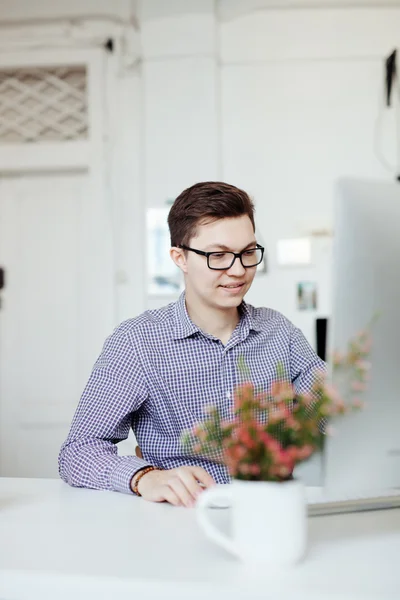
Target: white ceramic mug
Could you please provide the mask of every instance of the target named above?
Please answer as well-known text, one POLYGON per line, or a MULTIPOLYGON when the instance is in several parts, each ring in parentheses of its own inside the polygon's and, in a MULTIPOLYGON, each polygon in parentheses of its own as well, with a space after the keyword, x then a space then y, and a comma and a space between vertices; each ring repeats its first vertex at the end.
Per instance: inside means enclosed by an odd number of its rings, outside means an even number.
POLYGON ((205 490, 198 498, 196 505, 197 520, 207 537, 246 563, 258 563, 276 566, 292 565, 299 561, 305 553, 307 542, 307 506, 304 486, 302 482, 295 480, 282 483, 274 482, 255 482, 234 480, 230 485, 218 486, 205 490), (232 522, 232 538, 228 537, 216 528, 209 520, 208 510, 210 506, 230 505, 232 522))

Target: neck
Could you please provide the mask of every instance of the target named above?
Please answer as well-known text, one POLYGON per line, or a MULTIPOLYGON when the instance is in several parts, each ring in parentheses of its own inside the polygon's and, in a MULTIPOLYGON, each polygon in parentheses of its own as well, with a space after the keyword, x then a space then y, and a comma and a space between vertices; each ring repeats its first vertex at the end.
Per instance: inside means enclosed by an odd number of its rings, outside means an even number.
POLYGON ((201 330, 219 339, 225 344, 235 329, 240 319, 238 308, 234 307, 225 309, 220 309, 205 305, 199 302, 197 298, 193 298, 189 290, 186 290, 186 308, 190 318, 194 324, 198 326, 201 330))

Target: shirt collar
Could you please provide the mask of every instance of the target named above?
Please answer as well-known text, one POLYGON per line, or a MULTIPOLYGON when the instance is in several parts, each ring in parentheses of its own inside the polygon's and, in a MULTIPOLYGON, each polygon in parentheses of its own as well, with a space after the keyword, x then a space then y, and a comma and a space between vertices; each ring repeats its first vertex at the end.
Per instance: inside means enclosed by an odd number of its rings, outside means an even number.
POLYGON ((179 298, 175 304, 174 325, 174 339, 183 339, 195 333, 201 331, 191 320, 187 312, 185 301, 185 292, 182 292, 179 298))
MULTIPOLYGON (((185 302, 185 292, 182 293, 175 304, 174 319, 174 339, 183 339, 201 331, 199 327, 193 323, 188 314, 185 302)), ((239 308, 241 316, 241 320, 240 327, 241 331, 247 335, 250 330, 260 332, 262 328, 258 318, 256 317, 254 308, 250 305, 246 304, 243 300, 239 308)))
POLYGON ((261 324, 255 313, 256 313, 254 307, 248 304, 243 300, 239 308, 241 316, 241 324, 246 332, 247 333, 252 330, 258 332, 262 330, 261 324))

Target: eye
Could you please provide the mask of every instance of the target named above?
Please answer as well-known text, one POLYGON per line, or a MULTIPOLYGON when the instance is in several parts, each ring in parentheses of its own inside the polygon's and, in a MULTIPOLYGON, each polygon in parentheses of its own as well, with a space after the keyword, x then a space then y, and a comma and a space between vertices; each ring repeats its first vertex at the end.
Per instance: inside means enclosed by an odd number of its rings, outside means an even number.
POLYGON ((212 253, 212 257, 218 260, 219 259, 223 259, 226 255, 226 253, 212 253))
POLYGON ((254 256, 257 250, 255 247, 254 249, 250 249, 243 252, 244 256, 254 256))

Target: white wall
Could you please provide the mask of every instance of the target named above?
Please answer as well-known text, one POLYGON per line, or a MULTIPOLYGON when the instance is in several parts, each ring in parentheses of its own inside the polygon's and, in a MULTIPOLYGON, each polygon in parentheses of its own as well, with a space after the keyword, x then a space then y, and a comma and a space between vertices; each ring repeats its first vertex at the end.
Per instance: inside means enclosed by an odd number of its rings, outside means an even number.
POLYGON ((317 280, 320 300, 317 315, 330 315, 329 240, 326 255, 316 252, 317 267, 298 270, 281 270, 276 263, 276 242, 281 238, 307 236, 315 229, 332 229, 332 202, 334 181, 341 176, 391 177, 376 157, 376 132, 380 133, 385 151, 395 164, 395 132, 393 114, 383 111, 383 58, 397 44, 400 21, 400 10, 343 9, 339 10, 310 10, 266 11, 245 15, 221 25, 222 87, 222 132, 223 178, 246 188, 256 199, 258 225, 267 245, 271 270, 269 276, 258 280, 247 298, 257 304, 268 304, 282 311, 302 328, 312 342, 314 337, 314 314, 301 312, 296 309, 295 284, 299 279, 317 280), (377 130, 379 115, 381 128, 377 130))
POLYGON ((253 303, 277 308, 298 324, 313 343, 315 316, 330 313, 329 240, 319 240, 316 266, 300 270, 280 270, 276 262, 276 241, 282 238, 309 235, 312 229, 332 228, 332 189, 334 180, 341 175, 392 177, 394 173, 384 169, 377 156, 381 152, 393 166, 396 162, 395 115, 382 107, 383 58, 399 43, 400 8, 321 8, 295 9, 287 1, 285 10, 265 9, 270 0, 145 0, 141 3, 121 0, 112 3, 96 0, 36 2, 0 0, 1 48, 20 31, 20 44, 26 46, 26 27, 35 22, 36 45, 67 44, 98 44, 109 35, 117 41, 117 50, 111 62, 109 98, 110 113, 107 146, 110 167, 109 186, 115 230, 115 260, 117 320, 140 313, 146 306, 158 306, 174 298, 147 297, 144 288, 144 221, 146 208, 165 205, 165 201, 176 196, 183 188, 199 180, 222 179, 244 187, 256 201, 258 228, 267 247, 269 274, 258 277, 247 299, 253 303), (317 313, 300 313, 296 308, 295 283, 301 279, 318 280, 320 304, 317 313))
MULTIPOLYGON (((167 4, 154 1, 143 3, 141 28, 143 59, 144 109, 144 178, 146 207, 160 207, 196 181, 220 179, 222 173, 220 151, 220 109, 219 86, 220 79, 216 44, 217 38, 217 24, 212 0, 206 0, 201 3, 193 1, 185 3, 185 13, 181 13, 182 3, 174 2, 171 11, 165 10, 167 4)), ((175 297, 147 297, 147 307, 158 307, 170 301, 175 297)))
MULTIPOLYGON (((247 299, 254 304, 271 306, 281 311, 300 326, 313 344, 315 317, 330 315, 330 239, 314 240, 314 266, 301 269, 279 269, 276 260, 276 242, 280 239, 310 235, 313 230, 332 229, 333 182, 342 175, 392 178, 377 158, 378 146, 392 164, 396 162, 394 114, 383 107, 383 58, 396 46, 399 36, 400 8, 249 10, 255 3, 243 1, 229 12, 226 3, 219 3, 219 18, 210 2, 205 2, 201 12, 191 11, 158 16, 154 6, 142 24, 145 85, 146 125, 146 201, 148 206, 157 206, 197 180, 216 177, 243 187, 252 195, 256 204, 258 228, 267 247, 269 274, 256 279, 247 299), (317 280, 319 301, 317 312, 298 311, 296 303, 296 283, 302 280, 317 280)), ((148 306, 162 305, 170 298, 150 298, 148 306)))
POLYGON ((0 21, 9 23, 22 22, 32 23, 33 21, 42 22, 62 18, 71 19, 78 19, 86 17, 108 18, 117 21, 129 22, 132 16, 132 10, 136 3, 131 0, 113 0, 112 4, 109 0, 66 0, 36 0, 34 3, 29 0, 0 0, 0 21))
POLYGON ((381 8, 364 8, 374 2, 347 2, 365 7, 329 9, 325 0, 303 3, 298 0, 287 1, 285 10, 270 9, 273 0, 146 0, 139 2, 120 0, 112 4, 90 0, 65 2, 61 0, 35 2, 0 0, 0 23, 8 24, 2 31, 1 46, 12 28, 20 28, 22 44, 25 24, 34 22, 37 39, 54 40, 42 26, 51 23, 59 42, 98 43, 110 34, 117 42, 114 69, 117 81, 110 84, 111 115, 108 152, 113 171, 110 176, 116 233, 115 266, 117 321, 175 298, 146 295, 143 261, 134 260, 144 247, 145 208, 160 206, 199 179, 222 179, 244 187, 256 202, 258 229, 267 248, 269 273, 258 277, 247 298, 251 303, 276 307, 299 325, 314 343, 314 318, 330 314, 329 239, 316 241, 315 267, 299 270, 279 269, 276 260, 276 240, 307 235, 314 229, 332 228, 332 184, 339 175, 393 177, 376 158, 379 150, 393 165, 396 161, 394 114, 382 107, 383 58, 397 44, 400 16, 399 1, 393 0, 381 8), (296 310, 296 283, 301 280, 317 280, 319 303, 317 313, 296 310), (289 8, 300 4, 316 5, 320 8, 289 8), (55 24, 67 19, 69 25, 63 28, 55 24))
MULTIPOLYGON (((244 187, 255 199, 257 224, 267 248, 269 273, 258 277, 246 299, 254 304, 271 306, 281 311, 303 330, 311 343, 315 344, 315 317, 331 315, 330 238, 314 239, 314 267, 281 270, 276 263, 276 243, 280 239, 310 235, 313 230, 332 229, 333 182, 342 175, 393 178, 394 172, 384 168, 377 156, 381 152, 394 167, 396 162, 396 129, 393 111, 383 108, 383 58, 397 45, 400 35, 400 9, 261 10, 246 13, 243 1, 237 14, 222 12, 219 21, 210 5, 208 14, 178 14, 158 17, 154 14, 143 25, 146 122, 146 206, 162 205, 166 198, 173 197, 187 185, 201 179, 217 178, 244 187), (301 312, 296 307, 296 282, 313 279, 318 285, 319 306, 316 312, 301 312), (215 27, 215 40, 209 31, 215 27), (190 36, 179 34, 189 30, 190 36), (171 144, 171 137, 180 142, 171 144)), ((308 484, 321 483, 321 462, 317 455, 299 469, 308 484)), ((172 298, 148 298, 148 306, 162 305, 172 298)))

